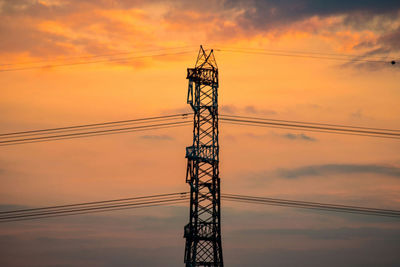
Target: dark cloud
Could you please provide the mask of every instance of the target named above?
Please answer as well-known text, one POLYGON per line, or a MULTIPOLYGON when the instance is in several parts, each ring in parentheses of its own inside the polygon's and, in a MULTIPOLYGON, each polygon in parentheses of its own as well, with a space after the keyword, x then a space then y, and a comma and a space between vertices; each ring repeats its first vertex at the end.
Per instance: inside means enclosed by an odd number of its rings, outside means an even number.
POLYGON ((300 134, 296 134, 288 133, 284 135, 283 136, 283 137, 288 139, 295 140, 302 140, 309 141, 313 142, 318 140, 314 138, 309 136, 302 133, 300 134))
POLYGON ((59 238, 40 237, 36 238, 20 236, 0 236, 1 257, 0 262, 1 266, 172 266, 178 266, 182 261, 182 246, 180 238, 170 238, 170 243, 163 245, 156 245, 153 247, 140 247, 140 238, 131 238, 132 245, 127 242, 117 243, 110 240, 92 238, 88 236, 69 238, 65 237, 59 238))
POLYGON ((297 178, 305 176, 320 176, 332 174, 354 174, 358 173, 373 174, 383 175, 395 177, 400 177, 400 167, 382 165, 370 164, 327 164, 325 165, 315 165, 302 167, 294 169, 281 169, 277 171, 278 175, 285 178, 297 178))
POLYGON ((152 216, 143 214, 137 210, 99 214, 90 214, 82 216, 72 216, 20 222, 16 223, 2 224, 0 232, 0 266, 178 266, 182 261, 183 238, 181 234, 187 219, 187 207, 163 207, 161 208, 154 208, 152 216))
POLYGON ((394 51, 399 52, 400 50, 400 25, 399 27, 392 31, 387 32, 382 35, 378 40, 378 42, 380 45, 380 49, 387 51, 394 51))
MULTIPOLYGON (((398 22, 400 14, 400 1, 376 1, 372 0, 362 1, 340 1, 306 0, 297 1, 285 0, 281 1, 273 0, 229 0, 225 2, 225 8, 243 11, 234 19, 239 27, 249 35, 270 32, 278 35, 291 29, 294 24, 300 22, 304 22, 311 18, 316 18, 323 19, 341 15, 341 19, 326 25, 301 24, 296 26, 296 30, 318 34, 322 29, 325 35, 329 32, 334 36, 335 32, 343 30, 350 30, 355 32, 372 31, 379 36, 377 40, 361 40, 360 43, 354 45, 353 49, 357 50, 361 48, 370 48, 374 51, 373 55, 386 55, 390 52, 400 52, 400 26, 396 29, 393 28, 398 22)), ((358 68, 371 69, 380 69, 385 66, 389 67, 389 64, 385 65, 379 63, 369 62, 354 62, 347 65, 358 68)), ((361 57, 365 57, 372 54, 365 53, 361 57)))
POLYGON ((335 1, 313 0, 303 0, 299 1, 285 0, 278 1, 276 0, 227 0, 225 6, 232 8, 237 7, 245 10, 241 18, 241 23, 247 27, 260 28, 270 28, 316 16, 323 17, 338 15, 354 16, 354 14, 368 14, 370 19, 373 15, 394 14, 400 9, 400 2, 395 0, 379 1, 369 0, 363 1, 359 0, 353 1, 335 1))
MULTIPOLYGON (((353 47, 356 51, 358 49, 368 51, 357 57, 353 60, 343 64, 344 68, 349 66, 363 70, 373 71, 380 70, 384 68, 397 71, 400 66, 399 62, 400 60, 400 27, 398 27, 393 29, 390 25, 385 25, 385 28, 376 40, 363 41, 359 43, 353 47), (362 61, 358 61, 358 59, 368 59, 364 62, 362 61), (391 64, 392 60, 396 62, 396 65, 391 64)), ((395 21, 400 15, 400 11, 396 14, 399 15, 392 21, 395 21)))
POLYGON ((387 28, 376 40, 370 41, 363 41, 359 43, 352 48, 357 49, 366 50, 368 51, 350 61, 344 64, 343 63, 343 67, 351 67, 371 71, 381 70, 383 68, 394 70, 398 71, 398 68, 400 68, 400 54, 399 56, 400 48, 400 27, 391 30, 389 26, 387 28), (360 59, 367 59, 367 62, 357 61, 360 59), (396 64, 391 64, 392 60, 396 62, 396 64))
POLYGON ((399 229, 361 228, 341 228, 339 229, 327 229, 324 233, 316 229, 270 229, 258 229, 251 233, 245 231, 240 234, 241 238, 236 238, 228 241, 238 244, 257 243, 258 247, 234 246, 223 254, 229 261, 229 266, 244 266, 239 263, 246 262, 246 266, 266 266, 266 258, 269 266, 310 266, 314 267, 321 266, 366 266, 370 267, 377 266, 398 266, 400 259, 396 252, 399 248, 399 229), (286 241, 288 237, 291 240, 296 240, 296 243, 303 243, 301 247, 292 248, 290 243, 286 241), (301 239, 302 235, 308 237, 308 239, 301 239), (340 235, 335 239, 335 234, 340 235), (348 239, 344 236, 348 234, 348 239))
POLYGON ((388 240, 391 239, 398 240, 400 237, 400 229, 386 229, 370 227, 351 228, 347 227, 340 227, 342 228, 318 229, 304 229, 286 228, 264 229, 251 229, 238 231, 237 235, 267 235, 290 236, 305 236, 317 240, 348 240, 357 238, 368 237, 374 237, 378 239, 384 239, 388 240), (398 237, 393 238, 393 234, 398 237))
POLYGON ((341 65, 344 68, 352 67, 350 68, 356 69, 360 71, 368 71, 370 72, 379 71, 383 69, 398 72, 400 67, 399 61, 400 61, 397 56, 396 59, 388 58, 387 56, 387 60, 384 62, 367 62, 369 61, 363 62, 359 62, 351 61, 341 65), (391 64, 391 60, 395 60, 396 64, 391 64))
MULTIPOLYGON (((390 52, 400 52, 400 26, 394 29, 388 29, 380 35, 378 39, 374 41, 369 40, 367 41, 363 41, 354 46, 353 48, 358 49, 368 49, 368 51, 361 55, 359 59, 361 59, 364 57, 373 57, 378 55, 387 54, 390 52)), ((377 59, 382 59, 382 57, 374 57, 377 59)), ((388 57, 387 60, 391 60, 388 57)))
POLYGON ((0 204, 0 210, 1 212, 8 211, 23 209, 30 208, 27 206, 22 205, 6 204, 0 204))
MULTIPOLYGON (((183 227, 187 222, 188 211, 186 207, 153 207, 152 216, 140 214, 140 210, 134 210, 93 215, 63 217, 33 221, 26 221, 13 224, 3 224, 0 233, 0 266, 178 266, 183 264, 183 252, 184 248, 183 227)), ((397 222, 387 223, 377 226, 375 222, 363 227, 340 227, 324 217, 324 225, 316 228, 314 222, 312 227, 296 228, 296 223, 283 229, 282 221, 293 220, 293 216, 304 219, 286 209, 280 212, 260 210, 243 210, 226 207, 223 212, 223 241, 225 261, 227 266, 259 266, 265 266, 266 255, 271 266, 369 266, 396 266, 400 261, 398 254, 399 242, 399 230, 397 222), (341 240, 346 243, 334 243, 341 240), (340 260, 335 259, 341 254, 340 260), (301 247, 300 251, 296 248, 301 247)))
MULTIPOLYGON (((400 7, 399 1, 335 1, 309 0, 293 1, 285 0, 281 1, 273 0, 224 0, 189 1, 179 0, 175 1, 155 0, 150 1, 130 0, 63 0, 55 1, 11 0, 0 0, 0 18, 2 22, 0 29, 1 42, 0 49, 1 53, 20 53, 27 52, 32 56, 39 57, 85 53, 107 53, 114 52, 113 44, 129 42, 131 46, 146 47, 154 46, 154 34, 137 31, 121 22, 96 14, 100 10, 107 11, 115 9, 125 10, 132 8, 150 8, 154 4, 165 6, 165 12, 159 17, 160 22, 167 22, 174 26, 165 30, 193 32, 205 30, 206 39, 210 41, 232 41, 236 38, 249 37, 269 32, 283 33, 296 22, 303 21, 316 16, 322 18, 339 15, 344 15, 344 20, 332 26, 307 26, 297 29, 301 31, 316 32, 318 27, 324 27, 324 31, 334 33, 337 27, 346 27, 350 29, 363 30, 368 29, 380 32, 381 38, 373 45, 370 40, 354 45, 359 48, 372 45, 381 47, 386 51, 398 51, 399 29, 392 32, 388 25, 398 19, 400 7), (67 37, 59 34, 38 29, 37 24, 43 21, 64 22, 59 27, 66 27, 67 31, 76 33, 67 37), (94 37, 92 32, 95 27, 98 38, 94 37), (130 36, 137 36, 133 44, 130 36), (193 12, 200 14, 202 16, 193 16, 193 12), (106 38, 109 43, 103 43, 106 38)), ((247 109, 248 113, 253 113, 270 115, 275 113, 270 110, 254 110, 250 105, 247 109)))

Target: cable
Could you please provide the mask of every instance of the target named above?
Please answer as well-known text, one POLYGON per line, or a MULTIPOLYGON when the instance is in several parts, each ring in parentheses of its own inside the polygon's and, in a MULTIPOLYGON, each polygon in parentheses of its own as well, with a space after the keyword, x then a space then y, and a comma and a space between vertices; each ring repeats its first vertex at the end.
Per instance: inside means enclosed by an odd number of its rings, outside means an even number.
MULTIPOLYGON (((390 139, 398 139, 400 138, 392 137, 380 136, 351 133, 340 132, 328 131, 316 130, 302 129, 302 131, 312 132, 323 133, 335 134, 346 135, 356 136, 369 137, 379 138, 390 139)), ((267 125, 259 125, 247 123, 243 123, 229 122, 222 121, 223 124, 238 125, 244 126, 259 127, 269 128, 280 129, 286 129, 298 131, 300 130, 299 128, 283 127, 267 125)))
POLYGON ((0 134, 0 146, 8 145, 21 144, 36 142, 56 140, 70 139, 74 138, 87 137, 102 135, 147 130, 151 130, 176 127, 187 125, 191 122, 187 121, 188 117, 186 113, 181 114, 176 114, 153 117, 144 118, 100 123, 53 128, 38 130, 33 130, 20 132, 6 133, 0 134), (122 126, 134 126, 132 127, 120 127, 122 126))
POLYGON ((379 56, 381 57, 375 56, 368 56, 356 54, 348 54, 330 53, 318 51, 319 52, 312 51, 306 50, 308 51, 292 50, 271 49, 261 48, 253 48, 233 47, 220 47, 220 49, 231 49, 236 50, 234 49, 245 50, 263 52, 267 51, 269 52, 284 53, 307 54, 321 55, 328 56, 335 56, 353 58, 362 57, 366 57, 374 59, 382 60, 386 60, 388 56, 379 56))
POLYGON ((396 132, 400 133, 400 130, 395 129, 379 128, 374 128, 355 126, 351 125, 331 124, 324 123, 308 122, 301 121, 285 120, 274 119, 268 118, 254 117, 250 116, 246 116, 232 115, 222 114, 221 116, 225 117, 238 118, 250 119, 266 121, 286 122, 291 123, 307 124, 311 125, 328 126, 338 127, 351 128, 382 131, 389 131, 396 132))
MULTIPOLYGON (((24 134, 13 136, 15 135, 1 137, 0 135, 0 140, 5 140, 13 138, 31 137, 36 136, 40 136, 52 134, 67 133, 80 132, 90 130, 108 129, 122 126, 142 125, 144 124, 145 125, 149 123, 149 121, 140 121, 138 122, 131 122, 123 123, 116 125, 108 125, 100 126, 86 127, 78 129, 74 129, 58 130, 45 132, 41 133, 42 132, 28 134, 24 134)), ((165 122, 170 121, 174 122, 181 121, 185 121, 189 122, 190 121, 183 117, 181 118, 174 118, 158 119, 150 121, 153 123, 165 122)))
MULTIPOLYGON (((339 57, 355 58, 364 57, 381 61, 387 62, 387 56, 383 57, 349 54, 329 53, 323 52, 306 51, 292 50, 271 49, 261 48, 255 48, 233 47, 227 47, 215 45, 216 47, 215 51, 230 50, 249 51, 258 53, 263 52, 275 53, 280 56, 283 53, 289 54, 312 55, 332 56, 339 57)), ((164 48, 148 50, 134 51, 124 51, 112 53, 100 54, 89 55, 83 56, 76 56, 67 58, 51 59, 47 59, 35 61, 22 62, 14 63, 4 63, 0 64, 0 66, 11 66, 33 64, 48 62, 68 61, 76 59, 89 59, 96 58, 105 57, 143 53, 156 52, 161 51, 182 49, 193 48, 198 46, 196 45, 189 45, 185 46, 164 48)))
POLYGON ((136 206, 163 204, 178 201, 184 200, 188 199, 187 192, 178 192, 176 193, 162 194, 146 196, 117 199, 101 201, 74 204, 53 206, 38 208, 16 210, 0 212, 0 222, 4 221, 25 219, 28 218, 36 218, 46 216, 50 216, 81 213, 97 211, 102 211, 133 207, 136 206))
MULTIPOLYGON (((317 59, 340 60, 362 62, 387 63, 394 65, 397 61, 391 60, 378 59, 374 60, 362 58, 359 57, 367 57, 360 55, 347 55, 341 54, 308 52, 306 51, 302 52, 298 51, 264 49, 242 48, 218 48, 214 51, 239 53, 256 54, 277 56, 311 58, 317 59), (344 57, 354 57, 352 58, 342 58, 344 57)), ((124 63, 136 59, 150 57, 184 54, 193 52, 191 51, 179 51, 181 52, 135 56, 129 57, 111 58, 99 60, 74 62, 46 65, 32 66, 17 68, 10 68, 0 69, 0 72, 19 71, 36 69, 47 68, 51 68, 76 65, 115 62, 124 63)), ((74 57, 80 59, 90 59, 102 57, 123 55, 132 54, 132 52, 125 51, 127 52, 121 52, 86 56, 74 57)), ((0 66, 10 66, 32 64, 55 61, 61 61, 62 59, 58 60, 45 60, 29 62, 0 64, 0 66)), ((184 47, 168 48, 155 50, 141 51, 140 53, 152 52, 186 48, 190 48, 195 46, 182 46, 184 47)))
POLYGON ((182 199, 178 200, 161 203, 156 204, 136 205, 131 205, 126 207, 118 208, 114 208, 94 210, 78 212, 70 213, 66 214, 66 213, 62 214, 50 215, 42 216, 27 218, 21 218, 11 219, 3 220, 5 221, 0 220, 0 223, 12 222, 29 220, 42 219, 47 218, 60 217, 74 215, 81 215, 95 213, 109 211, 117 211, 130 209, 137 208, 154 207, 170 205, 184 203, 188 200, 186 199, 182 199))
POLYGON ((349 211, 345 209, 340 210, 322 207, 311 207, 293 204, 277 203, 274 202, 270 203, 265 202, 265 203, 249 200, 234 199, 228 198, 222 198, 228 201, 232 201, 241 203, 256 204, 261 204, 274 206, 285 207, 297 208, 304 209, 315 210, 333 212, 347 213, 354 214, 366 215, 382 217, 386 217, 395 218, 399 219, 400 217, 398 215, 384 214, 372 212, 359 211, 355 210, 349 211))
POLYGON ((77 62, 58 64, 48 65, 34 66, 30 67, 14 68, 4 69, 0 69, 0 72, 21 71, 26 70, 38 69, 47 68, 51 68, 67 66, 80 65, 90 64, 105 63, 110 63, 114 62, 121 63, 126 63, 132 60, 136 59, 152 57, 158 57, 163 56, 176 55, 192 53, 194 51, 181 51, 183 52, 167 53, 150 55, 138 56, 119 58, 114 58, 105 60, 87 61, 77 62))
POLYGON ((299 201, 280 199, 260 197, 247 196, 231 194, 222 194, 222 198, 227 200, 234 201, 252 203, 272 205, 301 208, 306 209, 314 209, 328 211, 338 212, 353 213, 358 214, 380 216, 387 217, 400 218, 400 210, 396 210, 380 209, 364 207, 330 204, 315 202, 311 202, 299 201))
POLYGON ((235 49, 228 49, 223 48, 219 49, 214 49, 216 50, 214 51, 239 53, 252 54, 266 55, 273 56, 295 57, 302 58, 323 59, 329 60, 350 61, 360 62, 381 63, 388 63, 394 65, 392 61, 382 60, 373 60, 358 58, 347 58, 328 56, 330 55, 324 56, 312 55, 305 53, 302 54, 290 53, 285 52, 285 53, 268 52, 268 50, 256 51, 249 51, 249 49, 241 49, 243 48, 235 49))
POLYGON ((86 202, 82 203, 72 204, 53 206, 44 207, 38 208, 24 209, 8 211, 0 211, 0 216, 3 214, 8 214, 22 212, 28 212, 41 210, 52 209, 81 206, 108 203, 119 202, 123 201, 138 200, 152 198, 164 197, 177 196, 181 195, 180 196, 188 194, 188 192, 177 192, 173 193, 169 193, 138 197, 122 198, 118 199, 106 200, 91 202, 86 202))
MULTIPOLYGON (((187 120, 192 113, 182 113, 160 116, 107 122, 43 129, 6 133, 0 133, 0 146, 4 146, 22 144, 60 140, 80 138, 131 132, 169 128, 184 126, 191 124, 192 122, 187 120), (134 127, 120 127, 134 125, 134 127), (142 124, 140 127, 136 124, 142 124)), ((245 126, 252 126, 296 130, 302 130, 312 132, 340 134, 383 138, 400 139, 400 130, 394 129, 375 128, 335 124, 272 119, 259 117, 254 117, 223 114, 219 116, 222 123, 245 126)))
POLYGON ((49 216, 73 213, 79 212, 96 211, 105 211, 109 209, 120 208, 124 208, 136 206, 147 205, 154 205, 176 201, 185 200, 188 198, 176 197, 174 198, 163 199, 149 200, 140 202, 126 203, 120 203, 111 205, 93 206, 86 207, 86 206, 78 208, 71 209, 55 210, 51 210, 33 213, 17 214, 12 215, 8 216, 3 216, 0 218, 0 222, 3 221, 26 218, 31 218, 29 217, 35 218, 43 216, 49 216))
POLYGON ((152 130, 164 129, 169 128, 175 128, 189 125, 191 124, 190 122, 186 122, 179 125, 165 126, 161 127, 147 128, 145 129, 131 130, 122 131, 109 133, 95 134, 91 134, 80 136, 71 137, 59 138, 53 138, 45 140, 28 141, 24 142, 19 142, 1 145, 0 146, 8 146, 13 145, 26 144, 44 142, 62 140, 66 140, 80 138, 94 137, 98 136, 109 135, 125 133, 136 132, 152 130))
POLYGON ((281 203, 292 203, 302 205, 319 206, 323 206, 339 208, 344 208, 362 210, 374 211, 381 212, 385 212, 393 214, 399 214, 400 216, 400 210, 382 209, 373 208, 367 207, 354 206, 338 204, 329 204, 317 202, 301 201, 290 200, 284 199, 273 198, 254 196, 231 194, 227 193, 229 194, 221 194, 225 197, 235 197, 245 199, 259 201, 257 200, 264 201, 274 202, 281 203))
POLYGON ((387 138, 396 139, 400 139, 400 133, 380 131, 361 130, 353 128, 349 128, 329 127, 310 125, 304 124, 272 122, 264 121, 252 120, 240 119, 236 119, 224 117, 221 116, 220 119, 221 121, 225 121, 232 124, 237 124, 241 125, 254 126, 271 127, 280 128, 278 127, 294 129, 296 130, 301 129, 307 131, 316 131, 323 132, 336 133, 356 135, 374 137, 387 138))
MULTIPOLYGON (((4 211, 0 212, 0 222, 12 222, 16 221, 47 218, 71 215, 86 214, 96 212, 110 211, 133 208, 144 207, 149 207, 181 203, 189 199, 188 192, 179 192, 175 193, 163 194, 110 200, 63 205, 53 206, 38 208, 4 211)), ((367 215, 396 218, 400 218, 400 210, 383 209, 355 206, 332 204, 282 199, 261 197, 232 194, 222 194, 221 198, 228 201, 279 206, 316 210, 367 215)))
POLYGON ((160 116, 143 118, 135 119, 125 120, 106 122, 91 124, 78 125, 72 126, 53 128, 25 131, 20 132, 4 133, 0 134, 0 139, 4 136, 17 135, 35 133, 49 132, 62 130, 77 129, 88 127, 93 127, 109 125, 113 125, 117 124, 126 123, 138 122, 156 120, 161 119, 181 117, 183 118, 192 113, 183 113, 179 114, 176 114, 160 116))
POLYGON ((75 59, 86 59, 104 57, 123 55, 134 54, 142 53, 155 52, 169 50, 183 49, 197 47, 197 45, 187 45, 189 46, 174 47, 168 48, 164 48, 148 50, 134 51, 136 52, 130 51, 124 51, 112 53, 104 54, 99 54, 83 56, 77 56, 66 58, 53 59, 49 59, 34 61, 23 62, 13 63, 6 63, 0 64, 0 66, 12 66, 19 65, 34 64, 47 62, 62 61, 69 61, 75 59))
POLYGON ((46 137, 37 138, 21 139, 5 141, 0 142, 0 146, 4 146, 24 144, 50 141, 71 139, 98 136, 116 134, 132 132, 140 131, 155 130, 167 128, 173 128, 185 126, 192 124, 192 122, 188 121, 182 122, 168 123, 156 125, 151 125, 138 127, 134 127, 115 129, 93 132, 80 133, 46 137), (165 124, 167 126, 161 126, 165 124))
POLYGON ((146 128, 150 128, 160 126, 177 125, 182 124, 188 122, 172 122, 168 123, 165 123, 148 125, 132 127, 120 128, 111 129, 87 132, 75 133, 58 135, 54 135, 38 137, 27 138, 8 140, 4 141, 0 141, 0 144, 4 144, 18 142, 37 140, 56 138, 60 138, 72 136, 77 136, 90 134, 103 133, 113 132, 127 130, 141 129, 146 128))

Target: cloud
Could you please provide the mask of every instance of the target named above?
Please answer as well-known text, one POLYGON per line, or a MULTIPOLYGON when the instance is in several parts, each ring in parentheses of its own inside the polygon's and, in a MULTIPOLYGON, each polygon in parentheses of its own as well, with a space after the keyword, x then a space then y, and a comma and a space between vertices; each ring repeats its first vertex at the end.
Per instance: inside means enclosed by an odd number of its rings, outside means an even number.
POLYGON ((235 105, 231 105, 229 104, 227 105, 223 105, 220 107, 221 113, 230 114, 241 114, 260 115, 276 115, 277 113, 276 111, 269 109, 265 109, 257 107, 253 105, 247 105, 243 107, 239 107, 235 105))
MULTIPOLYGON (((1 54, 27 54, 33 57, 68 56, 68 55, 109 53, 126 49, 150 47, 159 48, 165 37, 172 38, 179 38, 179 43, 197 43, 201 40, 226 42, 230 42, 244 38, 250 39, 265 34, 279 35, 289 31, 308 32, 314 34, 323 33, 325 37, 329 35, 338 42, 346 42, 349 36, 341 37, 336 34, 340 30, 361 32, 373 28, 376 33, 375 39, 353 36, 355 50, 368 45, 381 46, 386 49, 398 49, 399 29, 392 31, 393 26, 398 19, 400 7, 399 1, 345 1, 328 2, 320 0, 285 1, 265 0, 228 0, 224 1, 208 0, 199 2, 179 0, 175 1, 155 0, 151 1, 129 0, 122 1, 116 0, 60 0, 48 1, 16 0, 12 1, 0 0, 0 18, 3 22, 0 27, 1 40, 0 49, 1 54)), ((270 110, 254 110, 250 105, 247 109, 248 113, 275 114, 270 110)))
POLYGON ((380 34, 375 38, 370 40, 365 40, 358 43, 352 48, 356 49, 365 50, 368 50, 357 57, 352 61, 347 62, 342 66, 346 67, 350 67, 372 71, 379 70, 383 68, 390 69, 394 69, 397 71, 400 66, 399 62, 400 42, 400 26, 393 29, 388 25, 384 32, 380 34), (366 62, 358 61, 358 59, 368 59, 366 62), (390 63, 393 59, 397 64, 394 65, 390 63))
POLYGON ((393 177, 400 178, 400 167, 382 165, 372 164, 326 164, 324 165, 314 165, 308 166, 292 169, 281 169, 277 170, 277 174, 282 177, 287 178, 298 178, 306 176, 319 176, 335 174, 355 174, 359 173, 372 174, 384 175, 393 177))
POLYGON ((358 110, 350 114, 351 117, 357 119, 361 119, 363 116, 364 118, 363 113, 361 109, 358 109, 358 110))
MULTIPOLYGON (((265 35, 272 39, 289 32, 301 32, 319 35, 323 38, 336 41, 341 48, 358 50, 367 43, 373 43, 382 44, 385 50, 398 51, 398 30, 393 28, 398 25, 400 12, 400 2, 388 0, 384 1, 339 1, 309 0, 295 1, 285 0, 281 1, 269 0, 227 0, 218 5, 213 1, 202 1, 203 5, 187 4, 184 9, 199 14, 195 19, 189 16, 185 24, 185 28, 198 27, 202 13, 207 17, 206 21, 210 21, 217 26, 210 28, 209 37, 219 36, 224 40, 234 40, 238 38, 250 38, 261 35, 265 35)), ((180 18, 178 6, 173 12, 175 18, 180 18)), ((174 19, 167 17, 167 21, 174 19)))
POLYGON ((267 133, 263 134, 256 134, 252 132, 249 132, 244 134, 246 137, 258 140, 265 139, 273 137, 285 138, 286 139, 293 140, 306 141, 313 142, 317 141, 317 139, 302 133, 300 134, 288 133, 281 135, 283 134, 279 134, 272 132, 267 133))
MULTIPOLYGON (((144 210, 133 210, 93 215, 75 216, 20 222, 16 224, 3 224, 0 236, 0 266, 131 266, 133 261, 138 266, 178 266, 182 264, 182 254, 184 249, 183 228, 188 219, 188 207, 152 207, 151 216, 144 210)), ((294 215, 289 209, 276 213, 263 210, 243 210, 225 207, 223 213, 224 249, 225 263, 230 266, 243 266, 244 261, 250 266, 264 266, 266 255, 273 266, 294 266, 305 264, 309 266, 348 266, 364 266, 368 263, 379 266, 389 263, 394 266, 398 263, 399 233, 397 222, 383 224, 360 227, 355 226, 343 227, 337 226, 335 221, 325 217, 322 226, 314 221, 306 224, 301 217, 293 223, 283 226, 283 219, 293 221, 294 215), (325 259, 336 259, 338 254, 342 264, 335 261, 329 261, 325 259), (334 243, 342 240, 346 243, 334 243)))
MULTIPOLYGON (((17 224, 3 224, 0 236, 0 266, 130 266, 134 261, 136 266, 176 266, 181 262, 182 244, 182 236, 176 232, 181 231, 186 220, 186 208, 168 207, 174 214, 167 216, 124 215, 118 214, 74 216, 47 220, 28 221, 17 224)), ((163 214, 162 209, 157 210, 163 214)))
POLYGON ((173 140, 175 139, 171 136, 167 135, 144 135, 140 136, 141 139, 152 140, 162 140, 160 141, 167 140, 173 140))
POLYGON ((392 51, 400 51, 400 26, 395 29, 395 30, 388 32, 387 32, 381 36, 378 40, 378 41, 382 46, 383 49, 386 49, 392 51))
POLYGON ((238 110, 238 108, 236 106, 232 105, 223 105, 220 107, 221 113, 230 114, 236 114, 238 110))
POLYGON ((225 2, 227 7, 245 9, 240 19, 242 23, 245 27, 262 29, 269 28, 291 23, 308 18, 316 16, 321 17, 326 17, 338 15, 354 16, 354 14, 367 14, 370 20, 374 15, 393 14, 400 10, 400 2, 395 0, 377 1, 370 0, 368 1, 335 1, 313 0, 292 1, 288 0, 279 1, 271 0, 230 0, 225 2))
POLYGON ((295 140, 302 140, 309 141, 313 142, 318 140, 314 138, 309 136, 302 133, 300 134, 296 134, 288 133, 284 135, 283 136, 283 137, 288 139, 295 140))
MULTIPOLYGON (((3 1, 0 13, 1 22, 0 27, 0 36, 2 40, 0 44, 0 54, 9 57, 9 61, 35 61, 29 58, 50 58, 60 60, 67 56, 109 54, 129 51, 159 49, 168 46, 154 40, 154 31, 159 26, 155 22, 160 18, 150 18, 147 11, 138 8, 145 6, 143 1, 110 1, 106 0, 98 1, 91 1, 87 0, 79 1, 72 0, 66 1, 44 1, 18 0, 16 1, 3 1), (113 2, 117 3, 120 9, 110 8, 113 2)), ((165 57, 152 59, 138 59, 122 62, 114 62, 114 64, 130 65, 134 67, 146 66, 147 61, 158 60, 166 60, 165 57)), ((179 57, 174 57, 173 60, 182 59, 179 57)))
POLYGON ((260 109, 252 105, 249 105, 244 108, 245 113, 253 114, 266 115, 275 115, 276 113, 276 111, 268 109, 260 109))
MULTIPOLYGON (((370 46, 370 50, 363 55, 366 56, 374 56, 385 55, 386 57, 380 59, 388 62, 384 65, 387 67, 399 67, 399 56, 395 57, 388 57, 389 53, 396 53, 400 52, 400 26, 396 27, 398 28, 392 29, 388 28, 385 32, 380 35, 374 42, 364 42, 359 44, 366 47, 370 46), (389 63, 393 60, 397 60, 397 65, 392 65, 389 63)), ((379 63, 367 62, 368 63, 358 64, 360 65, 369 67, 379 65, 379 63)))
POLYGON ((394 233, 400 234, 400 229, 386 229, 370 227, 351 228, 347 227, 341 227, 341 228, 307 229, 286 228, 264 229, 251 229, 238 231, 237 235, 267 235, 290 236, 294 236, 299 235, 308 237, 312 239, 319 240, 347 240, 366 237, 367 236, 376 238, 380 239, 380 237, 386 236, 386 238, 391 238, 394 233))
POLYGON ((30 208, 30 207, 23 205, 6 204, 1 204, 0 202, 0 211, 9 211, 23 209, 30 208))

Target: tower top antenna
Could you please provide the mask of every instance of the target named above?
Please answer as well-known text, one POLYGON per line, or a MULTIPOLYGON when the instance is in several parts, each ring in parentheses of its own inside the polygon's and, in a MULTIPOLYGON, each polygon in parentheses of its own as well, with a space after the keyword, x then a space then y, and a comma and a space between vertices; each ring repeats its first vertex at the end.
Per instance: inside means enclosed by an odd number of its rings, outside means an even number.
POLYGON ((209 50, 209 51, 208 55, 207 52, 208 50, 205 50, 201 44, 200 47, 200 48, 196 62, 195 68, 203 68, 216 70, 218 67, 215 58, 213 49, 209 50))

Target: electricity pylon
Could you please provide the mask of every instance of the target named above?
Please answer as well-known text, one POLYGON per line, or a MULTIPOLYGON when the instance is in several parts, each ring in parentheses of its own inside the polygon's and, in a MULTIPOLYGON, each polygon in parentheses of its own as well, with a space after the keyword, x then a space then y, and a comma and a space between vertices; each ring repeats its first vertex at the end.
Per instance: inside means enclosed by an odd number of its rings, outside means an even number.
POLYGON ((194 114, 193 145, 186 148, 187 168, 186 181, 190 186, 190 217, 189 222, 184 229, 184 236, 186 240, 184 261, 187 267, 198 266, 223 266, 223 261, 221 241, 220 184, 219 172, 218 109, 218 69, 212 49, 208 54, 201 45, 197 59, 195 68, 187 68, 187 78, 189 81, 187 101, 193 110, 194 114))

